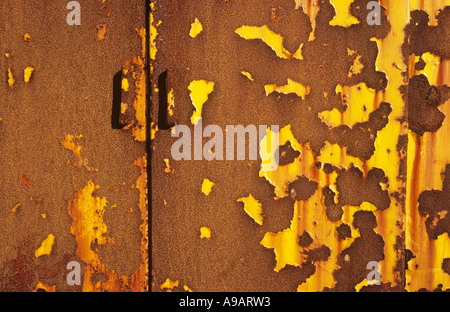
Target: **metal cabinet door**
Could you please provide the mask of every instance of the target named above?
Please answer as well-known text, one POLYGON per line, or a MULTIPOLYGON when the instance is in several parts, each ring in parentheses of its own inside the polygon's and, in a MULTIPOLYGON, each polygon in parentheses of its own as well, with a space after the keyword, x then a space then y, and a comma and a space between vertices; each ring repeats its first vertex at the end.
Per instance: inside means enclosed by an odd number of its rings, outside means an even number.
MULTIPOLYGON (((1 131, 0 158, 1 173, 0 260, 0 289, 5 291, 143 291, 147 289, 147 259, 146 156, 145 137, 139 136, 138 121, 131 119, 120 127, 121 70, 129 69, 134 60, 145 68, 145 40, 146 12, 145 1, 28 1, 20 2, 7 0, 0 3, 0 49, 1 53, 0 124, 1 131), (81 17, 79 26, 75 14, 79 4, 81 17), (116 79, 116 102, 113 106, 115 75, 116 79), (70 26, 67 20, 76 23, 70 26)), ((130 82, 128 96, 132 109, 138 84, 130 82)), ((143 109, 137 108, 145 114, 145 92, 143 109)))
MULTIPOLYGON (((425 216, 412 225, 407 214, 418 209, 406 199, 413 195, 406 184, 410 166, 407 162, 408 142, 408 83, 413 63, 409 62, 409 34, 404 31, 410 20, 409 1, 384 1, 374 16, 367 1, 152 1, 150 33, 151 77, 151 213, 152 291, 362 291, 405 291, 408 268, 404 264, 411 256, 406 248, 413 234, 425 220, 425 216), (227 125, 268 126, 272 130, 279 126, 279 166, 275 171, 261 170, 261 152, 256 160, 226 160, 227 125), (220 138, 212 154, 223 151, 223 160, 194 159, 212 138, 212 132, 220 138), (185 145, 192 160, 177 160, 181 127, 189 134, 185 145), (209 129, 206 134, 195 137, 194 117, 202 117, 203 130, 209 129)), ((433 283, 422 286, 433 291, 438 279, 447 284, 445 273, 436 273, 433 283)), ((418 8, 435 17, 441 5, 431 8, 418 8)), ((268 137, 258 136, 259 147, 266 147, 268 137)), ((438 253, 436 263, 441 263, 443 253, 438 253)))

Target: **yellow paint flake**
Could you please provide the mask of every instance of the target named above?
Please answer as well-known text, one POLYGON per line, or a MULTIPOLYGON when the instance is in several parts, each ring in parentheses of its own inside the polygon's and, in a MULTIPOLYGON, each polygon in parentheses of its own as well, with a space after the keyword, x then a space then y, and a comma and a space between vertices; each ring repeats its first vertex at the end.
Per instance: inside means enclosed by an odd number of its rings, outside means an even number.
POLYGON ((303 47, 303 43, 301 43, 298 49, 293 55, 294 58, 301 60, 303 60, 303 56, 302 51, 303 47))
POLYGON ((95 242, 99 245, 103 245, 111 241, 103 235, 107 233, 107 227, 103 220, 104 211, 107 202, 105 197, 94 197, 92 193, 100 187, 91 181, 89 181, 85 187, 74 193, 74 200, 68 202, 68 208, 69 214, 74 221, 70 227, 70 233, 74 235, 78 244, 76 253, 81 260, 87 263, 101 263, 98 254, 91 249, 91 244, 95 242))
POLYGON ((276 92, 280 93, 287 94, 293 93, 296 94, 303 99, 305 99, 305 96, 309 94, 310 88, 311 87, 307 86, 306 87, 302 84, 294 81, 288 78, 287 80, 287 84, 283 86, 278 86, 274 84, 265 85, 265 89, 266 95, 270 95, 271 93, 276 92))
POLYGON ((245 25, 235 30, 238 35, 245 39, 260 39, 274 50, 277 56, 284 59, 288 59, 292 57, 291 53, 283 47, 283 38, 281 35, 277 34, 272 31, 265 25, 260 27, 254 26, 245 26, 245 25))
POLYGON ((12 212, 15 213, 18 209, 19 208, 21 207, 21 204, 19 203, 17 204, 13 207, 12 212))
POLYGON ((193 290, 186 285, 185 286, 184 284, 183 289, 188 292, 193 292, 193 290))
POLYGON ((121 114, 124 114, 128 108, 128 104, 123 102, 121 102, 121 114))
POLYGON ((338 26, 349 27, 350 25, 359 24, 359 23, 358 19, 350 14, 350 5, 355 1, 353 0, 330 0, 330 2, 333 6, 335 8, 336 14, 333 19, 329 22, 329 25, 334 26, 338 26))
POLYGON ((202 185, 201 190, 205 195, 209 195, 210 191, 211 193, 212 188, 214 185, 214 183, 208 179, 204 179, 202 185))
POLYGON ((276 261, 276 265, 274 269, 277 272, 286 266, 287 264, 295 266, 299 266, 302 262, 303 257, 301 253, 300 247, 297 243, 297 238, 298 234, 291 228, 289 228, 277 233, 273 233, 269 232, 265 234, 264 238, 261 240, 260 244, 269 249, 274 249, 275 257, 276 261))
POLYGON ((172 289, 179 286, 179 282, 178 280, 174 281, 171 281, 168 277, 165 282, 159 287, 162 289, 172 289))
POLYGON ((174 104, 175 106, 174 97, 174 91, 172 87, 167 95, 168 110, 168 114, 171 116, 175 115, 174 114, 174 104))
POLYGON ((8 75, 8 84, 11 88, 13 86, 15 82, 12 72, 10 68, 7 69, 8 75))
POLYGON ((30 66, 27 66, 24 70, 24 82, 27 83, 29 82, 32 74, 34 70, 34 68, 30 66))
POLYGON ((211 236, 211 232, 210 228, 206 227, 201 227, 200 230, 200 238, 208 238, 208 240, 211 236))
POLYGON ((262 205, 259 201, 254 198, 252 194, 248 195, 250 196, 240 198, 236 201, 245 203, 244 204, 244 210, 257 224, 262 225, 263 223, 262 209, 262 205))
POLYGON ((203 31, 203 27, 201 23, 198 19, 199 18, 195 18, 194 22, 191 25, 191 27, 189 35, 193 38, 194 38, 203 31))
POLYGON ((241 74, 248 78, 249 80, 254 81, 254 79, 253 79, 251 74, 250 73, 245 71, 241 71, 241 74))
POLYGON ((165 162, 166 166, 166 168, 164 170, 165 173, 172 173, 174 172, 170 165, 169 160, 170 159, 166 158, 162 160, 165 162))
POLYGON ((55 236, 51 233, 50 233, 47 238, 43 241, 41 245, 35 252, 35 257, 37 258, 43 255, 48 255, 51 253, 53 244, 54 244, 55 236))
POLYGON ((151 136, 151 140, 155 139, 157 131, 158 131, 158 125, 156 124, 152 121, 151 124, 150 134, 151 136))
POLYGON ((214 90, 214 82, 210 81, 200 80, 194 80, 189 84, 188 88, 191 92, 190 91, 190 96, 193 106, 194 104, 195 110, 191 118, 192 124, 197 124, 196 119, 201 117, 202 113, 202 109, 204 104, 208 99, 208 95, 214 90))
POLYGON ((121 84, 122 90, 125 90, 123 91, 128 92, 129 86, 128 79, 126 78, 122 78, 122 80, 121 84))
POLYGON ((31 39, 31 35, 27 33, 26 32, 23 36, 23 40, 26 41, 32 40, 31 39))
POLYGON ((141 57, 144 58, 146 57, 146 30, 143 26, 142 28, 136 30, 141 38, 141 47, 142 45, 141 53, 141 57))
POLYGON ((145 65, 143 59, 140 57, 135 57, 126 61, 125 66, 131 66, 132 63, 138 67, 139 67, 140 71, 133 72, 133 77, 135 80, 135 98, 133 104, 135 111, 135 122, 132 128, 132 134, 135 140, 142 142, 146 141, 146 80, 144 66, 145 65))
POLYGON ((347 48, 348 55, 351 56, 356 55, 355 59, 349 70, 348 77, 352 77, 354 75, 359 74, 361 73, 364 66, 361 62, 361 56, 359 55, 357 55, 356 51, 354 51, 350 49, 347 48))
MULTIPOLYGON (((154 24, 154 18, 152 13, 150 13, 150 28, 149 41, 150 50, 149 52, 151 61, 156 59, 157 50, 156 43, 156 38, 158 34, 157 31, 156 27, 154 24)), ((152 62, 150 62, 150 74, 154 73, 153 72, 153 69, 152 62)))
POLYGON ((441 61, 440 57, 431 53, 427 52, 423 54, 422 54, 421 58, 425 63, 426 64, 423 70, 419 71, 416 71, 416 75, 423 74, 426 76, 429 81, 430 85, 436 85, 438 84, 437 80, 438 78, 441 61))
POLYGON ((312 28, 308 41, 311 41, 315 39, 315 35, 314 34, 316 27, 316 17, 319 11, 319 9, 318 0, 294 0, 296 5, 295 8, 298 9, 302 7, 303 12, 309 16, 312 28))
POLYGON ((41 282, 38 282, 38 283, 35 287, 32 292, 36 292, 40 289, 42 289, 46 291, 47 292, 56 292, 56 287, 54 284, 53 286, 45 284, 41 282))

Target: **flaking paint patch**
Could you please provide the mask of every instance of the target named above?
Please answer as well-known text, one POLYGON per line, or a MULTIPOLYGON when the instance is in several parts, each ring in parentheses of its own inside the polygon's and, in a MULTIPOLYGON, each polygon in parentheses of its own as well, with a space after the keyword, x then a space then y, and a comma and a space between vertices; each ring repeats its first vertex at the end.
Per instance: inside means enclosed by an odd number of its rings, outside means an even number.
POLYGON ((192 38, 194 38, 200 34, 203 31, 203 27, 201 23, 198 19, 199 18, 195 18, 194 22, 191 24, 191 28, 189 34, 192 38))
POLYGON ((209 239, 211 236, 211 232, 210 228, 204 226, 200 228, 200 238, 205 238, 209 239))
POLYGON ((128 92, 129 86, 128 79, 126 78, 122 78, 121 86, 123 91, 128 92))
POLYGON ((190 96, 193 106, 196 108, 191 117, 191 124, 196 124, 197 123, 196 119, 202 117, 202 113, 203 105, 207 102, 209 94, 213 92, 215 83, 211 81, 201 80, 194 80, 189 84, 188 89, 190 92, 190 96))
POLYGON ((26 42, 30 41, 31 39, 31 35, 29 33, 25 33, 23 36, 23 40, 26 42))
POLYGON ((27 83, 30 81, 33 71, 34 73, 34 68, 30 66, 27 66, 24 70, 24 82, 27 83))
POLYGON ((216 184, 214 183, 208 179, 205 178, 202 183, 201 191, 207 196, 209 195, 212 189, 212 187, 216 184))
POLYGON ((41 244, 41 245, 35 252, 35 257, 37 258, 43 255, 50 255, 53 246, 55 242, 55 237, 51 232, 47 237, 41 244))
POLYGON ((236 201, 241 202, 245 203, 244 204, 244 210, 257 224, 261 225, 263 224, 262 205, 251 193, 249 196, 240 198, 236 201))
POLYGON ((7 69, 8 79, 8 84, 11 88, 14 85, 15 81, 14 76, 13 78, 13 74, 10 68, 7 69))
POLYGON ((259 39, 261 40, 274 50, 277 56, 284 59, 288 59, 292 57, 292 54, 284 48, 283 43, 283 38, 281 35, 277 34, 269 29, 266 25, 260 27, 256 26, 247 26, 245 25, 235 30, 238 35, 247 40, 254 39, 259 39))
POLYGON ((249 72, 243 71, 241 71, 241 74, 245 76, 245 77, 251 81, 255 81, 254 80, 252 76, 249 72))
POLYGON ((286 94, 295 94, 304 100, 306 95, 308 95, 310 91, 310 87, 309 86, 305 86, 302 84, 292 80, 288 78, 287 80, 287 84, 283 86, 278 86, 275 84, 269 84, 264 86, 265 88, 266 95, 270 95, 271 93, 276 92, 286 94))
POLYGON ((334 26, 339 26, 348 27, 352 25, 359 24, 359 23, 358 19, 350 14, 350 4, 354 2, 354 0, 330 0, 330 2, 333 6, 335 8, 336 14, 333 19, 329 22, 329 25, 334 26))
POLYGON ((47 292, 56 292, 56 285, 51 285, 45 284, 39 281, 35 287, 32 292, 38 292, 40 290, 45 290, 47 292))
MULTIPOLYGON (((145 291, 147 286, 146 271, 147 266, 145 253, 147 252, 146 239, 143 240, 141 247, 141 253, 144 261, 136 272, 130 277, 119 275, 113 270, 108 270, 101 261, 98 253, 92 249, 92 244, 103 245, 114 245, 115 241, 111 237, 105 236, 107 233, 107 227, 103 219, 104 214, 107 201, 105 197, 93 196, 93 192, 100 187, 89 180, 87 185, 80 189, 74 192, 74 199, 68 202, 68 211, 73 221, 70 227, 70 233, 74 235, 77 243, 77 255, 85 264, 82 288, 83 292, 106 291, 145 291), (91 276, 96 273, 101 273, 106 275, 106 281, 99 281, 94 284, 91 280, 91 276)), ((142 184, 146 183, 146 175, 141 173, 134 187, 142 191, 142 184)), ((139 207, 146 206, 146 193, 140 195, 139 207)), ((145 161, 140 158, 134 163, 139 167, 144 168, 145 161)), ((146 222, 145 220, 140 229, 143 234, 147 232, 146 222)), ((146 219, 145 209, 140 209, 144 219, 146 219)))
POLYGON ((179 286, 179 280, 173 281, 168 278, 167 278, 165 282, 161 285, 160 286, 161 289, 167 289, 167 291, 171 291, 174 288, 179 286))
POLYGON ((174 114, 175 103, 174 96, 174 92, 173 88, 171 88, 167 95, 167 100, 168 106, 167 108, 169 116, 173 116, 174 114))

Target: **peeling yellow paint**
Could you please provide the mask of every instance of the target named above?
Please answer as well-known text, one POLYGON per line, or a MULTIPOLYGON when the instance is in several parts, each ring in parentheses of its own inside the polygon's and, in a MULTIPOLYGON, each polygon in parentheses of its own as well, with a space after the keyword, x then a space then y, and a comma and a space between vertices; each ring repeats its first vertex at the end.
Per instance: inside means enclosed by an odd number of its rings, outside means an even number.
POLYGON ((263 224, 262 205, 258 200, 254 198, 252 194, 248 195, 250 196, 240 198, 236 201, 245 203, 244 204, 244 210, 257 224, 261 225, 263 224))
POLYGON ((265 89, 266 95, 269 95, 274 92, 277 92, 285 94, 289 94, 293 93, 296 94, 303 99, 304 99, 306 95, 310 93, 310 87, 308 86, 305 87, 303 84, 296 82, 289 78, 287 80, 287 84, 283 86, 278 86, 274 84, 265 85, 265 89))
POLYGON ((32 292, 36 292, 40 289, 42 289, 46 291, 47 292, 56 292, 56 285, 48 285, 41 282, 38 282, 36 286, 35 287, 32 292))
POLYGON ((208 238, 208 240, 211 236, 211 232, 210 228, 206 227, 201 227, 200 230, 200 238, 208 238))
POLYGON ((26 32, 23 36, 23 40, 26 41, 32 40, 31 39, 31 35, 27 33, 26 32))
POLYGON ((191 91, 190 96, 193 106, 194 104, 195 110, 191 118, 191 124, 197 124, 196 119, 202 117, 202 111, 204 103, 208 100, 209 95, 214 89, 214 82, 210 81, 200 80, 193 80, 189 85, 187 89, 191 91))
POLYGON ((202 185, 201 190, 205 195, 209 195, 211 191, 213 186, 214 186, 214 183, 208 179, 204 179, 202 185))
POLYGON ((173 281, 168 278, 167 278, 165 282, 159 287, 162 289, 167 289, 171 290, 172 289, 179 286, 179 280, 173 281))
POLYGON ((141 57, 144 58, 146 57, 146 30, 143 26, 142 28, 136 30, 141 38, 141 48, 142 46, 141 53, 141 57))
POLYGON ((24 82, 27 83, 29 82, 31 77, 34 70, 34 68, 30 66, 27 66, 24 70, 24 82))
POLYGON ((195 18, 194 22, 191 25, 191 27, 189 35, 193 38, 194 38, 198 35, 203 31, 203 27, 201 23, 198 19, 199 18, 195 18))
POLYGON ((158 130, 158 125, 156 124, 152 121, 151 124, 150 135, 151 133, 151 140, 155 139, 156 134, 158 130))
POLYGON ((12 72, 10 68, 7 69, 8 75, 8 84, 11 88, 13 86, 15 82, 12 72))
POLYGON ((17 204, 13 207, 12 212, 15 213, 18 209, 19 208, 21 207, 21 204, 19 203, 17 204))
POLYGON ((249 80, 254 81, 253 77, 252 76, 249 72, 243 71, 241 71, 241 74, 248 78, 249 80))
POLYGON ((55 236, 51 233, 50 233, 47 238, 43 241, 41 245, 35 252, 35 257, 37 258, 43 255, 50 255, 51 251, 52 251, 52 247, 55 241, 55 236))
POLYGON ((128 92, 129 86, 128 79, 126 78, 122 78, 122 80, 121 84, 122 90, 125 90, 123 91, 128 92))
POLYGON ((359 74, 361 73, 364 66, 363 65, 361 61, 361 56, 356 53, 357 52, 347 48, 348 54, 350 56, 356 55, 355 59, 349 70, 348 77, 352 77, 354 75, 359 74))
POLYGON ((291 53, 283 47, 283 38, 281 35, 277 34, 272 31, 265 25, 260 27, 254 26, 243 26, 239 28, 235 31, 238 35, 245 39, 260 39, 274 50, 277 56, 284 59, 288 59, 292 57, 291 53))
POLYGON ((316 17, 319 11, 319 9, 318 0, 294 0, 296 5, 295 8, 298 9, 301 7, 305 14, 309 16, 312 28, 312 32, 311 32, 308 40, 311 41, 315 39, 315 35, 314 34, 316 27, 316 17))
POLYGON ((170 159, 166 158, 162 160, 165 162, 166 166, 166 168, 164 170, 165 173, 174 173, 173 168, 171 168, 169 161, 169 160, 170 159))
POLYGON ((131 127, 132 135, 136 141, 144 142, 146 139, 146 83, 145 66, 144 61, 140 56, 130 59, 126 60, 123 68, 126 69, 128 68, 133 69, 132 76, 135 82, 135 95, 133 105, 135 111, 135 115, 133 123, 128 126, 131 127))
POLYGON ((354 0, 330 0, 330 2, 333 6, 335 8, 336 14, 333 19, 329 22, 329 25, 334 26, 340 26, 347 27, 355 24, 359 24, 359 23, 358 19, 350 14, 350 4, 354 2, 354 0))
POLYGON ((174 92, 173 88, 171 88, 167 95, 168 110, 168 114, 171 116, 175 115, 174 114, 174 108, 175 104, 174 97, 174 92))

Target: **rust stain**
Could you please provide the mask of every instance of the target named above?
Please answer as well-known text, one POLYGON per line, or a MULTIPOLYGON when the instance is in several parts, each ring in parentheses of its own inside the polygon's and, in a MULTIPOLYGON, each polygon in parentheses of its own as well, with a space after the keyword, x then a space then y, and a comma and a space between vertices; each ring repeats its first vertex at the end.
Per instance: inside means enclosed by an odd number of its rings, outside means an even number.
POLYGON ((29 189, 31 186, 31 180, 23 174, 22 170, 21 172, 21 176, 20 178, 22 183, 28 187, 29 189))

